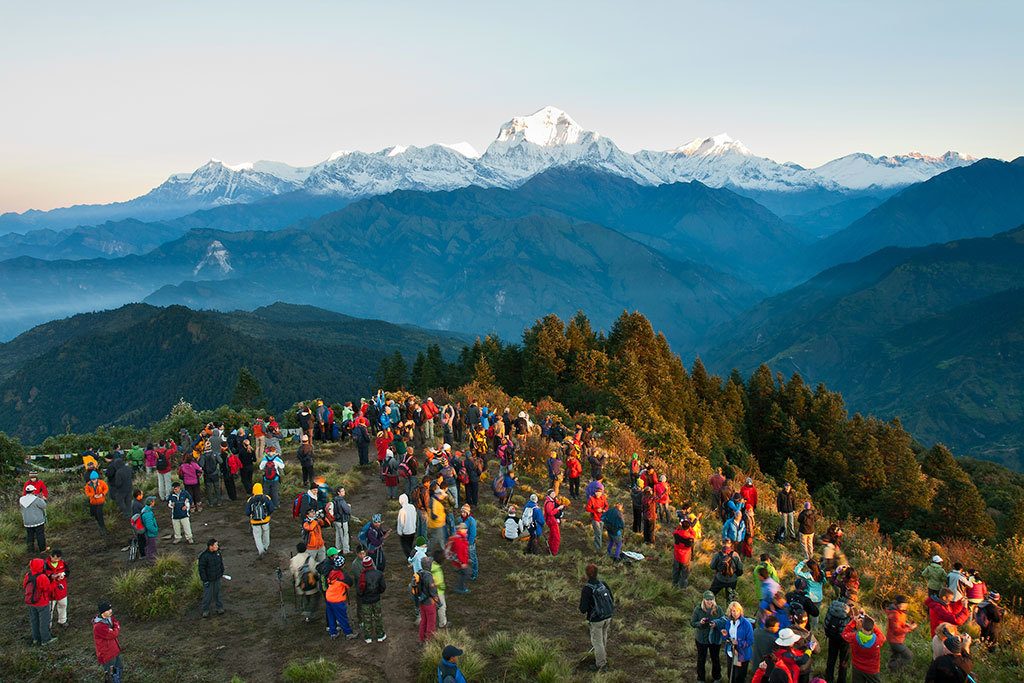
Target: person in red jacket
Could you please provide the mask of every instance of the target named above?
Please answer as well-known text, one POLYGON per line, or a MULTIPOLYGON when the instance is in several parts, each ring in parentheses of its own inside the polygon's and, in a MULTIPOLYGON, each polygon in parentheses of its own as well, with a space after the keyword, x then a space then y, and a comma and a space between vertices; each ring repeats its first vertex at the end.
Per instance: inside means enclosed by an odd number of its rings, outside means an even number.
POLYGON ((45 645, 57 640, 50 632, 50 607, 51 583, 46 574, 44 560, 40 558, 33 558, 29 564, 29 570, 23 578, 23 585, 26 605, 28 609, 33 643, 45 645))
POLYGON ((48 489, 44 481, 40 479, 37 471, 30 471, 28 480, 23 485, 23 490, 22 495, 27 494, 27 487, 31 485, 35 487, 34 494, 44 499, 48 499, 48 489))
POLYGON ((66 565, 63 559, 61 550, 54 548, 51 552, 45 564, 45 572, 51 583, 50 604, 50 626, 52 630, 53 618, 56 617, 58 626, 67 627, 68 601, 68 573, 66 565))
POLYGON ((580 480, 583 470, 582 463, 575 452, 570 452, 566 464, 566 474, 569 486, 569 497, 577 500, 580 496, 580 480))
POLYGON ((112 605, 105 601, 98 604, 98 614, 93 621, 93 636, 97 659, 105 674, 114 683, 121 683, 123 668, 120 655, 121 649, 119 644, 120 624, 113 616, 112 605))
POLYGON ((606 496, 604 490, 597 490, 595 494, 588 499, 585 506, 585 511, 590 515, 593 534, 593 541, 596 552, 601 552, 603 549, 603 527, 602 516, 609 508, 609 504, 606 496))
POLYGON ((471 568, 469 555, 468 528, 465 523, 458 523, 456 534, 449 539, 449 552, 452 563, 458 575, 458 586, 453 590, 457 593, 464 594, 471 592, 466 584, 470 576, 471 568))
POLYGON ((947 588, 939 590, 939 597, 937 601, 929 597, 925 599, 924 603, 929 615, 931 637, 934 637, 937 626, 945 622, 959 626, 966 622, 969 616, 969 611, 963 602, 952 602, 953 591, 947 588))
POLYGON ((753 515, 757 506, 758 498, 758 493, 751 478, 747 478, 744 485, 741 487, 739 492, 746 502, 746 508, 752 516, 753 515))
POLYGON ((842 634, 843 639, 850 644, 853 673, 853 683, 879 683, 881 648, 886 639, 884 635, 869 615, 862 613, 857 617, 849 621, 842 634))
POLYGON ((695 540, 695 531, 692 527, 690 520, 685 515, 680 515, 679 524, 673 534, 674 545, 673 554, 673 584, 678 588, 683 589, 687 587, 693 548, 695 540))
POLYGON ((555 498, 553 490, 549 490, 545 499, 543 510, 545 526, 547 527, 549 544, 549 549, 552 555, 557 555, 560 547, 560 519, 564 506, 559 504, 555 498))
POLYGON ((890 651, 889 669, 894 672, 898 671, 913 659, 912 654, 905 644, 906 635, 917 629, 918 624, 907 620, 908 599, 902 595, 898 595, 886 611, 888 620, 887 631, 887 639, 890 645, 890 651))
POLYGON ((667 477, 664 474, 659 477, 659 481, 653 487, 657 502, 659 520, 665 524, 670 524, 669 508, 671 487, 667 481, 667 477))

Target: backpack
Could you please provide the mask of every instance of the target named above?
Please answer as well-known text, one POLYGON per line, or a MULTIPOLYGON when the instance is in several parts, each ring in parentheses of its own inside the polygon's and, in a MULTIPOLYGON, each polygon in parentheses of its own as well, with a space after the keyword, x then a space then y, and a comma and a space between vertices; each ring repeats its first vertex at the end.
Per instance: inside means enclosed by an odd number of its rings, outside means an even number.
POLYGON ((268 511, 265 499, 255 499, 251 506, 250 519, 255 520, 265 520, 268 516, 268 511))
POLYGON ((26 573, 27 580, 25 587, 25 604, 31 605, 35 603, 37 599, 37 582, 38 574, 26 573))
POLYGON ((156 463, 157 470, 163 470, 168 468, 168 461, 166 451, 162 450, 158 452, 156 463))
POLYGON ((242 463, 240 459, 236 454, 232 453, 228 457, 227 463, 228 469, 231 475, 235 475, 240 471, 242 467, 242 463))
POLYGON ((829 606, 824 621, 824 633, 830 638, 840 638, 843 631, 849 620, 849 606, 844 600, 834 600, 829 606))
POLYGON ((268 459, 264 467, 264 480, 272 480, 276 479, 278 475, 276 465, 272 459, 268 459))
POLYGON ((358 540, 363 547, 366 548, 368 547, 368 532, 372 524, 372 520, 367 522, 366 522, 358 534, 358 540))
POLYGON ((145 526, 141 519, 141 513, 136 513, 130 518, 130 522, 132 527, 137 533, 141 533, 145 531, 145 526))
POLYGON ((322 592, 326 593, 328 587, 327 578, 330 572, 333 568, 333 563, 330 558, 328 558, 321 561, 315 568, 318 578, 320 588, 322 592))
POLYGON ((986 611, 987 602, 983 602, 979 604, 974 616, 974 620, 980 628, 984 629, 990 625, 990 620, 986 611))
POLYGON ((301 493, 296 496, 293 502, 292 511, 293 518, 298 518, 300 517, 302 497, 306 494, 305 493, 301 493))
POLYGON ((602 621, 611 617, 613 613, 613 602, 611 594, 607 586, 604 582, 598 582, 600 583, 592 588, 592 600, 590 610, 588 617, 590 621, 602 621))
POLYGON ((506 490, 505 481, 505 477, 499 474, 494 480, 492 486, 495 496, 501 497, 505 494, 506 490))
POLYGON ((398 464, 394 458, 390 458, 385 461, 384 466, 384 471, 387 476, 395 476, 398 472, 398 464))
POLYGON ((299 588, 303 591, 314 589, 318 586, 319 576, 315 568, 308 565, 312 557, 307 557, 306 561, 301 567, 299 575, 299 588))
POLYGON ((410 594, 412 595, 417 605, 425 604, 429 599, 422 590, 422 586, 420 573, 414 573, 411 581, 409 585, 410 594))
POLYGON ((735 574, 735 565, 732 555, 727 555, 721 554, 721 561, 719 564, 718 571, 723 577, 733 577, 735 574))
POLYGON ((335 506, 333 501, 326 504, 323 509, 324 511, 325 521, 327 526, 330 526, 334 524, 336 520, 335 511, 335 506))

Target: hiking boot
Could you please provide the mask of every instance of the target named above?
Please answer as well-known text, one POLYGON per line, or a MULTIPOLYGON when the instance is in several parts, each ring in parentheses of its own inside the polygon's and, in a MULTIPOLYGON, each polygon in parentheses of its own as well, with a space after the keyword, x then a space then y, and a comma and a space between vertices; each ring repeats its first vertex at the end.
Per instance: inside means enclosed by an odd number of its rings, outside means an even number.
POLYGON ((55 636, 52 636, 49 640, 42 643, 43 646, 49 645, 55 642, 59 639, 55 636))
POLYGON ((225 610, 223 609, 217 609, 216 612, 217 615, 221 615, 225 614, 225 610))
POLYGON ((208 618, 210 615, 211 614, 207 611, 203 611, 201 617, 204 618, 208 618))
POLYGON ((181 543, 181 539, 180 538, 173 540, 173 544, 176 545, 181 543))
POLYGON ((383 634, 383 635, 378 638, 377 637, 377 642, 384 642, 386 639, 387 638, 386 634, 383 634))
POLYGON ((365 637, 367 638, 364 638, 364 642, 368 644, 373 642, 373 639, 369 637, 365 637))
POLYGON ((354 633, 350 633, 345 636, 347 638, 345 639, 352 640, 354 639, 358 636, 354 633))
POLYGON ((335 633, 333 634, 329 634, 331 639, 337 639, 339 634, 335 633))
POLYGON ((190 539, 187 539, 187 543, 191 545, 192 544, 194 544, 194 540, 192 538, 188 538, 190 539))

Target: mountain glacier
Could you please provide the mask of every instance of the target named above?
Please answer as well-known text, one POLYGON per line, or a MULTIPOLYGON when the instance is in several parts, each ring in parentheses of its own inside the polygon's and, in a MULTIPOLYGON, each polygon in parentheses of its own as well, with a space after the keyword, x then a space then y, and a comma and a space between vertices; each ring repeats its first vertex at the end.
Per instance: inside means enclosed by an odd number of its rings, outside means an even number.
POLYGON ((920 182, 949 169, 973 163, 974 158, 951 151, 938 158, 917 153, 878 157, 856 152, 811 169, 758 156, 726 134, 697 139, 669 150, 625 152, 610 139, 584 128, 565 112, 549 105, 528 116, 516 116, 501 126, 494 141, 479 155, 468 143, 393 146, 375 152, 340 151, 314 166, 298 167, 279 162, 261 161, 229 165, 213 159, 192 172, 176 174, 146 194, 128 202, 0 215, 0 234, 36 228, 63 228, 129 217, 146 218, 179 216, 198 209, 253 202, 297 191, 312 194, 359 198, 384 194, 397 190, 450 190, 472 185, 511 188, 550 168, 580 166, 613 173, 645 185, 692 181, 749 192, 790 193, 813 191, 847 192, 875 188, 894 188, 920 182))

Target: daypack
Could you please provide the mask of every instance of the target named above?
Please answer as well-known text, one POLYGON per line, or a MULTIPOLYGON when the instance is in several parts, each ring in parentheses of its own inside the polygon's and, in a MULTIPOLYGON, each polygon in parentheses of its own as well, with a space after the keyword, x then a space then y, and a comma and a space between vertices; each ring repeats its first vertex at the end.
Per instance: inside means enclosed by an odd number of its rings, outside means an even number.
POLYGON ((332 559, 328 558, 323 560, 318 564, 316 566, 316 572, 318 576, 319 586, 322 592, 326 592, 328 587, 327 580, 328 575, 333 568, 333 564, 332 559))
POLYGON ((312 558, 308 556, 306 561, 301 567, 299 575, 299 586, 302 591, 311 590, 318 587, 318 574, 315 568, 311 567, 309 563, 312 558))
POLYGON ((987 602, 983 602, 978 605, 974 615, 974 619, 978 626, 983 629, 989 626, 990 620, 986 611, 987 602))
POLYGON ((368 547, 368 532, 372 524, 372 520, 367 522, 366 522, 358 534, 358 540, 363 547, 366 548, 368 547))
POLYGON ((590 611, 588 616, 590 621, 601 621, 612 617, 614 607, 611 594, 605 582, 601 582, 592 588, 592 599, 590 611))
POLYGON ((141 519, 141 513, 137 513, 131 516, 130 522, 132 527, 136 532, 141 533, 145 531, 145 526, 141 519))
POLYGON ((293 502, 292 510, 293 518, 299 518, 301 509, 301 504, 302 498, 306 493, 301 493, 296 496, 293 502))
POLYGON ((278 476, 277 471, 276 464, 271 460, 267 460, 267 461, 264 467, 264 479, 269 480, 274 480, 278 476))
POLYGON ((718 571, 722 576, 731 577, 735 575, 735 563, 731 554, 729 555, 721 554, 722 561, 719 565, 718 571))
POLYGON ((826 635, 831 638, 840 638, 849 620, 849 606, 844 600, 834 600, 829 606, 824 621, 824 631, 826 635))
POLYGON ((26 573, 27 581, 25 585, 25 603, 30 605, 35 603, 37 599, 36 593, 37 591, 37 582, 38 574, 26 573))
POLYGON ((156 463, 156 468, 159 470, 163 470, 168 468, 168 461, 166 451, 162 450, 158 451, 156 463))
POLYGON ((494 480, 492 486, 495 496, 500 497, 504 496, 506 490, 505 481, 505 477, 499 474, 494 480))
POLYGON ((265 520, 269 515, 265 498, 257 498, 259 499, 254 499, 251 506, 250 519, 255 520, 265 520))
POLYGON ((237 474, 242 468, 242 463, 240 459, 236 454, 232 453, 228 457, 227 463, 228 469, 231 475, 237 474))
POLYGON ((384 464, 384 473, 389 476, 395 476, 398 472, 398 464, 394 458, 388 458, 384 464))

